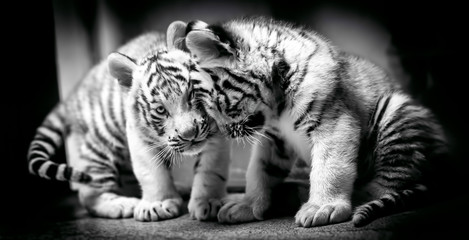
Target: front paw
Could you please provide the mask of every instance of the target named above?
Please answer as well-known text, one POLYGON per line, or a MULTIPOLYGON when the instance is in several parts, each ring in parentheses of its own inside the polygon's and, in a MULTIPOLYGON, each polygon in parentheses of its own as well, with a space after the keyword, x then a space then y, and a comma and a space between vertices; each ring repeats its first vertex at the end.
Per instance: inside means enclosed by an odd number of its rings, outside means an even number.
POLYGON ((170 199, 166 199, 162 201, 156 201, 150 202, 142 199, 135 208, 134 213, 134 219, 138 221, 159 221, 174 218, 180 216, 180 211, 182 204, 182 199, 178 198, 172 198, 170 199))
POLYGON ((229 200, 223 205, 218 214, 218 221, 221 223, 226 223, 230 224, 248 222, 256 221, 264 219, 264 214, 268 207, 269 203, 265 201, 255 201, 244 199, 239 200, 229 200))
POLYGON ((200 221, 204 221, 215 220, 220 209, 222 205, 222 203, 220 199, 213 198, 209 199, 205 198, 197 198, 193 199, 191 198, 189 202, 188 207, 189 212, 192 219, 196 219, 200 221))
POLYGON ((114 193, 109 192, 105 192, 100 195, 87 195, 80 193, 80 199, 89 213, 93 215, 98 217, 111 218, 129 218, 133 216, 134 210, 140 199, 130 197, 126 197, 120 196, 114 193))
POLYGON ((351 217, 352 211, 351 205, 348 201, 340 200, 335 202, 321 205, 316 204, 308 202, 304 204, 295 216, 296 224, 300 226, 308 228, 309 227, 331 224, 336 223, 343 222, 347 220, 351 217))

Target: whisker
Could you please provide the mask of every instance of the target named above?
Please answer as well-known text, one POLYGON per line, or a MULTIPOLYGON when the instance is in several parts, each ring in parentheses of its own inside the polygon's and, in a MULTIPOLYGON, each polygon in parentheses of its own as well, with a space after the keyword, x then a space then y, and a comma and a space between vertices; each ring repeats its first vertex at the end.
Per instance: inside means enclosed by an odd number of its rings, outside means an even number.
POLYGON ((162 163, 167 161, 167 156, 170 150, 170 148, 168 147, 164 147, 150 160, 154 162, 155 162, 156 168, 162 167, 161 166, 162 163))
POLYGON ((273 140, 271 137, 266 135, 260 131, 254 130, 257 136, 263 137, 264 138, 270 141, 273 140))
POLYGON ((248 136, 251 141, 252 144, 258 143, 260 146, 264 146, 263 145, 262 141, 261 141, 253 135, 257 132, 255 131, 252 133, 248 135, 250 136, 248 136))
POLYGON ((249 144, 254 145, 254 140, 253 142, 252 136, 248 136, 247 135, 246 140, 249 144))

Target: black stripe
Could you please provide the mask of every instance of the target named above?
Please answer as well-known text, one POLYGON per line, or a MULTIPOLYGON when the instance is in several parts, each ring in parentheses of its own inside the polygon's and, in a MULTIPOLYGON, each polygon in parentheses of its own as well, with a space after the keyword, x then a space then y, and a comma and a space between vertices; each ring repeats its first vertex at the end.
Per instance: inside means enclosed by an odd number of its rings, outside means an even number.
POLYGON ((56 178, 58 169, 58 165, 54 163, 54 164, 49 165, 48 169, 46 170, 45 175, 52 179, 58 179, 56 178))
POLYGON ((368 123, 369 129, 370 127, 370 130, 373 125, 375 117, 379 107, 379 103, 381 102, 383 97, 382 97, 378 99, 376 103, 374 108, 373 109, 372 113, 369 119, 368 123))
POLYGON ((85 146, 95 155, 103 161, 107 161, 108 159, 106 153, 100 150, 99 150, 88 141, 85 141, 85 146))
POLYGON ((281 59, 273 64, 272 69, 272 81, 280 86, 281 91, 285 91, 288 86, 290 81, 287 78, 287 74, 290 70, 290 66, 286 61, 285 59, 281 59))
POLYGON ((271 81, 266 81, 265 78, 266 77, 260 76, 253 71, 250 71, 249 73, 252 79, 255 79, 261 81, 269 90, 273 91, 273 87, 272 83, 269 82, 271 81))
MULTIPOLYGON (((165 66, 159 65, 160 67, 161 68, 165 70, 165 72, 167 72, 171 75, 175 75, 181 72, 181 69, 177 67, 173 66, 165 66)), ((168 61, 168 63, 173 63, 172 61, 168 61)))
POLYGON ((387 97, 384 103, 378 116, 376 121, 375 122, 375 131, 377 131, 380 124, 383 116, 386 111, 390 101, 391 97, 387 97))
POLYGON ((43 127, 45 127, 56 134, 61 138, 62 138, 63 134, 63 129, 59 128, 59 126, 54 125, 50 120, 46 120, 42 126, 43 127))
POLYGON ((232 83, 227 80, 225 81, 223 81, 222 86, 223 88, 233 91, 238 92, 240 93, 245 94, 244 90, 238 87, 233 85, 232 83))
POLYGON ((156 87, 155 87, 151 89, 150 92, 152 96, 159 96, 160 94, 158 91, 160 90, 156 87))
MULTIPOLYGON (((31 151, 31 153, 29 157, 30 160, 32 160, 36 158, 46 159, 45 158, 42 154, 37 153, 38 150, 35 151, 31 151)), ((48 156, 50 155, 46 153, 47 157, 48 156)), ((43 152, 42 150, 41 152, 43 152)))
MULTIPOLYGON (((405 103, 404 103, 397 109, 392 113, 393 117, 393 119, 392 119, 382 127, 379 134, 380 138, 383 138, 382 135, 383 134, 388 131, 388 129, 398 124, 401 125, 405 125, 409 123, 418 122, 421 120, 426 121, 420 118, 407 118, 408 114, 406 111, 406 107, 410 106, 407 102, 405 103)), ((390 135, 388 133, 384 138, 388 136, 390 135)))
POLYGON ((194 167, 193 169, 194 173, 198 171, 197 170, 201 165, 201 154, 197 154, 197 156, 195 162, 194 167))
POLYGON ((73 170, 73 168, 68 166, 66 166, 64 170, 63 175, 66 180, 70 180, 72 176, 73 170))
POLYGON ((416 151, 424 150, 423 148, 425 147, 421 146, 413 146, 407 145, 409 146, 402 147, 394 146, 387 148, 380 148, 375 150, 375 153, 380 155, 384 157, 386 157, 386 155, 397 154, 399 154, 407 156, 410 158, 416 151))
POLYGON ((309 70, 308 66, 311 59, 315 54, 315 52, 309 54, 306 61, 305 62, 304 66, 302 66, 303 68, 300 75, 297 79, 295 86, 295 89, 290 90, 291 94, 296 94, 297 90, 304 80, 306 75, 309 70))
POLYGON ((172 77, 173 78, 179 81, 185 83, 189 81, 183 76, 179 74, 173 74, 172 77))
POLYGON ((430 147, 433 142, 435 142, 435 139, 431 136, 413 135, 415 136, 406 136, 401 134, 401 137, 384 143, 380 147, 384 148, 402 145, 406 145, 413 144, 413 145, 417 144, 421 144, 422 148, 426 146, 430 147))
MULTIPOLYGON (((309 136, 313 130, 314 131, 320 124, 320 121, 314 120, 307 122, 311 124, 306 130, 306 134, 309 136)), ((305 125, 306 127, 306 124, 305 125)))
POLYGON ((380 136, 380 139, 386 139, 396 134, 400 134, 408 130, 418 130, 423 134, 428 134, 426 135, 432 134, 434 129, 430 126, 425 123, 426 119, 408 119, 403 122, 397 123, 394 124, 399 124, 399 126, 397 126, 391 131, 387 133, 383 136, 380 136))
POLYGON ((374 202, 370 202, 368 205, 369 209, 368 214, 368 216, 374 215, 382 208, 377 204, 379 203, 374 202))
MULTIPOLYGON (((45 147, 38 143, 34 143, 33 141, 31 148, 30 147, 30 152, 37 151, 43 152, 44 153, 48 156, 50 156, 50 155, 45 147)), ((41 157, 43 157, 42 155, 41 157)))
POLYGON ((195 92, 198 93, 202 93, 208 95, 210 98, 211 94, 211 91, 208 90, 203 88, 195 88, 195 92))
POLYGON ((85 168, 87 168, 86 172, 90 172, 94 171, 91 169, 97 169, 106 170, 105 172, 117 173, 116 172, 114 165, 110 162, 108 161, 104 161, 100 159, 92 157, 92 156, 83 155, 81 158, 84 160, 91 162, 103 167, 101 167, 90 165, 85 168))
POLYGON ((197 79, 193 78, 191 79, 190 80, 190 84, 191 82, 193 87, 201 85, 202 81, 202 80, 197 79))
POLYGON ((36 162, 35 160, 31 166, 31 168, 34 174, 38 174, 38 172, 40 168, 44 163, 48 161, 49 160, 36 160, 36 162))
POLYGON ((376 179, 380 178, 388 182, 395 182, 396 184, 400 183, 402 184, 406 184, 406 182, 410 181, 412 176, 407 175, 403 176, 399 175, 388 176, 389 172, 383 171, 381 171, 377 173, 376 172, 375 177, 376 179))
MULTIPOLYGON (((265 104, 268 105, 263 98, 261 94, 260 88, 259 88, 258 84, 257 84, 246 79, 242 77, 238 76, 233 73, 228 69, 224 68, 225 72, 229 75, 231 76, 231 78, 240 84, 244 84, 249 86, 248 87, 249 89, 253 89, 255 93, 254 95, 259 99, 265 104)), ((224 85, 228 80, 227 80, 222 84, 224 85)), ((244 92, 243 90, 242 92, 244 92)))
POLYGON ((138 102, 143 105, 142 102, 143 101, 144 102, 146 106, 143 106, 145 110, 146 109, 151 109, 151 101, 149 101, 145 95, 144 96, 143 90, 140 90, 138 94, 139 94, 139 96, 142 101, 139 101, 138 102))
POLYGON ((42 134, 43 133, 38 132, 35 137, 33 141, 37 142, 40 141, 44 142, 50 145, 54 150, 58 148, 58 147, 54 141, 47 136, 42 134))
POLYGON ((93 178, 93 182, 95 183, 102 184, 109 182, 117 182, 117 177, 115 176, 109 176, 105 177, 101 177, 101 178, 99 177, 93 178))
MULTIPOLYGON (((384 169, 389 168, 402 167, 410 169, 418 169, 418 162, 412 160, 412 158, 404 155, 400 155, 403 157, 397 159, 394 157, 387 157, 390 155, 385 155, 384 158, 379 159, 379 164, 376 168, 384 169)), ((392 154, 394 156, 399 154, 392 154)))
POLYGON ((113 151, 112 152, 115 157, 119 160, 128 160, 124 158, 124 152, 128 150, 127 149, 120 147, 115 147, 113 151))
POLYGON ((146 109, 140 101, 137 101, 135 105, 135 107, 136 113, 141 115, 141 116, 144 120, 147 126, 152 126, 152 124, 148 118, 148 114, 149 114, 146 109))
MULTIPOLYGON (((118 144, 123 145, 124 145, 124 143, 121 135, 116 133, 110 125, 110 122, 112 122, 112 120, 109 120, 106 115, 105 110, 106 112, 109 110, 109 112, 113 112, 109 109, 111 108, 105 109, 102 101, 99 101, 99 106, 101 109, 101 117, 103 121, 105 130, 106 131, 116 140, 118 144)), ((115 125, 114 128, 116 127, 115 125)))
POLYGON ((126 123, 126 118, 124 106, 124 102, 122 97, 119 97, 121 98, 117 98, 119 99, 120 107, 119 106, 120 110, 121 118, 123 122, 121 124, 122 129, 123 133, 125 133, 126 123))
POLYGON ((225 177, 218 173, 213 171, 212 173, 220 179, 221 181, 226 182, 227 179, 225 177))
MULTIPOLYGON (((114 103, 116 91, 113 87, 110 91, 110 95, 109 95, 107 100, 107 104, 109 107, 109 112, 111 120, 114 126, 122 136, 124 134, 124 130, 126 128, 122 126, 118 123, 115 112, 117 110, 114 106, 114 103)), ((118 110, 125 111, 122 108, 118 110)))
MULTIPOLYGON (((379 127, 380 123, 385 111, 386 111, 391 97, 387 96, 389 97, 386 97, 385 101, 379 112, 378 116, 376 120, 374 120, 375 112, 379 111, 376 109, 374 113, 373 114, 373 119, 369 119, 373 121, 373 124, 371 128, 369 136, 370 142, 374 143, 376 142, 378 137, 379 127)), ((376 107, 379 107, 379 103, 383 100, 381 98, 378 102, 378 106, 376 107)))
POLYGON ((303 113, 294 123, 294 130, 296 130, 300 127, 299 126, 307 115, 310 114, 310 113, 318 101, 316 100, 318 99, 313 98, 308 104, 306 109, 303 113))
POLYGON ((413 170, 405 167, 400 167, 406 169, 406 170, 399 169, 399 170, 394 167, 393 167, 379 166, 381 167, 377 167, 376 170, 377 173, 382 172, 392 174, 397 174, 412 175, 413 170))

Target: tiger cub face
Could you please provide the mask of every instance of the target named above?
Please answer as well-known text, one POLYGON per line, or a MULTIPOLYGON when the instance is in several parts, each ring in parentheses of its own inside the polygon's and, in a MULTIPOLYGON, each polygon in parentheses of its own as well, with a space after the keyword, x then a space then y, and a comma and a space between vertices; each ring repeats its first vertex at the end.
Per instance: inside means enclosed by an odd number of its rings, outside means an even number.
POLYGON ((196 154, 202 151, 207 141, 217 130, 212 121, 202 109, 201 104, 205 95, 199 93, 204 90, 197 80, 202 77, 198 68, 191 59, 189 54, 178 50, 171 51, 160 51, 149 55, 139 62, 119 53, 113 53, 108 58, 109 70, 112 76, 118 79, 120 86, 127 95, 127 103, 126 112, 134 117, 128 119, 136 122, 132 125, 136 126, 149 146, 160 148, 166 148, 168 152, 176 152, 188 155, 196 154))
POLYGON ((205 106, 208 115, 213 116, 222 133, 232 138, 241 138, 245 137, 250 138, 254 136, 264 125, 267 119, 272 119, 275 106, 272 106, 272 97, 271 90, 266 88, 264 84, 256 84, 256 80, 242 71, 231 70, 219 68, 215 68, 210 70, 204 70, 210 74, 210 78, 203 78, 213 82, 213 90, 210 101, 205 106))
POLYGON ((185 48, 189 51, 197 62, 210 76, 209 80, 213 82, 213 94, 206 110, 216 121, 221 131, 232 138, 249 137, 256 133, 266 124, 266 120, 275 119, 278 108, 282 108, 283 98, 274 84, 277 75, 272 71, 278 69, 279 62, 274 51, 271 56, 265 56, 255 47, 235 46, 237 42, 246 40, 225 32, 222 28, 214 28, 201 21, 195 21, 181 27, 185 30, 184 39, 185 48))

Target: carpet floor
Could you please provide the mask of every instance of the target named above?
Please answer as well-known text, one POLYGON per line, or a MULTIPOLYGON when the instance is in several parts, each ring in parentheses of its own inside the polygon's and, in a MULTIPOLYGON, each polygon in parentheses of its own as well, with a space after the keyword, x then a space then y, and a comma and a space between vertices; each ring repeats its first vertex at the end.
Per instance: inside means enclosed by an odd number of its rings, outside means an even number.
POLYGON ((186 211, 183 216, 175 219, 158 222, 138 222, 132 219, 102 219, 89 216, 84 209, 77 204, 76 196, 71 196, 59 206, 57 206, 57 213, 53 213, 42 220, 25 218, 21 220, 10 221, 4 220, 0 221, 0 239, 453 239, 466 238, 461 233, 467 233, 469 211, 466 206, 469 201, 469 196, 464 196, 450 201, 429 206, 419 209, 381 218, 364 227, 358 228, 354 227, 351 222, 311 228, 305 228, 297 227, 292 216, 279 217, 258 222, 230 225, 225 225, 214 222, 201 222, 190 219, 186 211))

